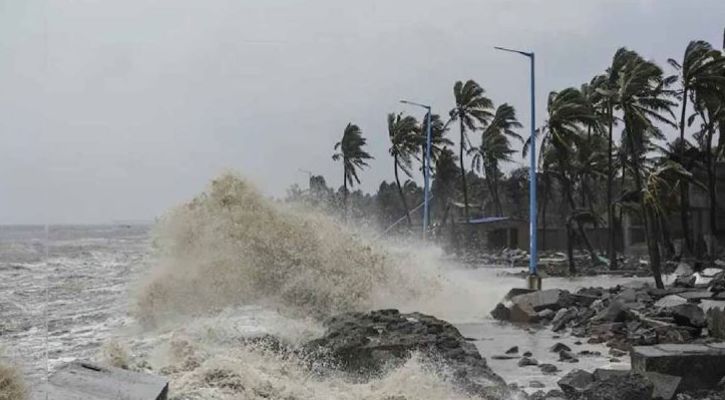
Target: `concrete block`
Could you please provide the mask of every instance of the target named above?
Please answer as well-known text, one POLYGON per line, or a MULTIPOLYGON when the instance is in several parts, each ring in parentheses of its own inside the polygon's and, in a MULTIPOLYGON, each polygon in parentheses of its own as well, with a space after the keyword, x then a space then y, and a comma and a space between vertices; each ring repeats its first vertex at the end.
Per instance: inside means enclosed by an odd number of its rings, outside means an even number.
POLYGON ((717 343, 713 344, 662 344, 651 346, 636 346, 632 348, 631 359, 632 370, 644 374, 651 372, 681 377, 680 389, 685 390, 707 389, 714 388, 725 374, 725 343, 717 343))
POLYGON ((40 385, 32 390, 31 400, 91 400, 166 400, 168 395, 168 380, 162 377, 129 371, 112 367, 103 366, 88 362, 74 362, 65 365, 51 375, 47 384, 40 385))

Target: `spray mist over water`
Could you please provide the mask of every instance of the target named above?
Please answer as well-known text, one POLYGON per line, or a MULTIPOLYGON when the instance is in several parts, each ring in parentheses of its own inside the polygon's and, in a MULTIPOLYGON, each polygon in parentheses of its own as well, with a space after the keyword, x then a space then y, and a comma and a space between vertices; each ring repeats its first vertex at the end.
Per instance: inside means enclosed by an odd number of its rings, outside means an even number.
MULTIPOLYGON (((208 191, 188 203, 173 210, 161 220, 155 230, 155 242, 159 251, 159 263, 142 289, 137 304, 141 321, 154 322, 168 315, 193 315, 213 312, 230 306, 250 304, 268 304, 292 314, 322 318, 344 311, 363 311, 378 307, 413 306, 422 299, 433 300, 453 284, 442 277, 441 254, 434 248, 395 247, 371 240, 324 215, 296 210, 270 201, 259 195, 249 183, 232 174, 227 174, 212 182, 208 191)), ((447 295, 462 294, 461 288, 457 287, 447 295)), ((443 301, 455 303, 457 299, 447 296, 443 301)))
POLYGON ((485 295, 487 291, 468 281, 464 270, 443 259, 442 252, 433 246, 372 239, 370 233, 355 231, 328 216, 275 203, 259 195, 249 183, 232 174, 226 174, 212 182, 207 191, 167 214, 155 227, 154 236, 158 262, 138 294, 135 314, 147 328, 157 327, 132 339, 135 354, 145 354, 143 364, 171 376, 173 399, 220 399, 247 398, 344 399, 378 399, 399 396, 408 399, 467 399, 414 355, 405 365, 367 383, 356 383, 339 376, 316 376, 292 353, 273 353, 244 342, 241 338, 269 333, 291 346, 322 334, 320 320, 340 312, 390 308, 428 313, 453 322, 482 319, 496 300, 485 295))

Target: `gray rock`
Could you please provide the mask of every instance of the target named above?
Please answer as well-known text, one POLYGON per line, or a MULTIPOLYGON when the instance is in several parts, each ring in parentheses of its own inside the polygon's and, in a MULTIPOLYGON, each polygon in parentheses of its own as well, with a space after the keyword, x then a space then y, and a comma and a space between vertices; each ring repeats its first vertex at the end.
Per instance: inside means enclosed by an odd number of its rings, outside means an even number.
POLYGON ((529 351, 527 351, 523 353, 523 356, 526 357, 531 357, 532 355, 533 354, 529 351))
POLYGON ((690 274, 692 275, 687 275, 679 276, 675 279, 674 286, 677 287, 689 288, 693 288, 696 282, 697 278, 694 274, 690 274))
POLYGON ((575 369, 568 373, 557 382, 558 385, 568 398, 576 398, 588 387, 594 382, 593 374, 579 369, 575 369))
POLYGON ((355 374, 362 379, 370 379, 380 375, 390 367, 401 365, 407 361, 411 353, 418 352, 434 361, 430 364, 440 373, 466 392, 498 399, 506 398, 509 392, 502 378, 491 370, 474 345, 466 340, 455 327, 447 322, 419 313, 402 314, 396 310, 379 310, 366 313, 346 313, 330 318, 325 322, 326 332, 321 338, 310 341, 302 346, 302 351, 318 368, 335 368, 351 374, 355 374))
POLYGON ((571 352, 569 351, 563 350, 559 352, 559 361, 571 362, 572 363, 577 362, 579 361, 575 355, 571 352))
POLYGON ((558 310, 553 318, 551 322, 556 325, 567 313, 569 309, 563 308, 559 310, 558 310))
POLYGON ((538 360, 528 357, 524 357, 519 360, 518 365, 519 367, 534 366, 538 365, 538 360))
POLYGON ((597 368, 593 373, 594 379, 598 381, 607 380, 616 377, 621 377, 629 374, 632 372, 629 370, 607 369, 597 368))
POLYGON ((588 400, 644 400, 651 399, 654 387, 644 376, 636 374, 628 374, 621 376, 613 376, 608 379, 595 381, 581 392, 581 398, 588 400))
POLYGON ((494 319, 502 321, 509 321, 510 319, 510 309, 503 303, 498 303, 495 308, 491 311, 491 315, 494 319))
POLYGON ((552 319, 555 316, 556 312, 550 309, 546 309, 539 311, 537 314, 540 320, 548 320, 552 319))
POLYGON ((572 304, 573 300, 571 296, 568 292, 558 289, 551 289, 547 290, 542 290, 516 296, 511 298, 511 302, 518 304, 525 303, 531 306, 537 312, 545 309, 558 310, 572 304))
POLYGON ((517 346, 513 346, 515 347, 512 347, 505 352, 505 354, 517 354, 519 351, 519 347, 517 346))
POLYGON ((524 302, 520 303, 515 303, 511 306, 510 311, 510 315, 509 319, 511 322, 526 323, 533 323, 538 321, 539 319, 538 315, 532 306, 527 303, 524 302))
POLYGON ((629 310, 626 306, 621 303, 617 301, 612 301, 610 305, 604 310, 595 316, 593 320, 597 322, 623 322, 627 320, 629 316, 629 310))
POLYGON ((571 351, 571 348, 566 345, 562 343, 559 342, 550 348, 550 350, 551 352, 558 353, 564 350, 567 351, 571 351))
POLYGON ((545 386, 542 382, 534 380, 529 383, 529 387, 534 388, 544 388, 545 386))
POLYGON ((644 374, 654 387, 653 394, 653 399, 671 400, 679 390, 679 388, 682 378, 677 376, 667 375, 654 372, 648 372, 644 374))
POLYGON ((693 271, 692 267, 688 264, 683 262, 680 262, 674 272, 675 275, 680 276, 688 276, 692 275, 694 271, 693 271))
POLYGON ((551 364, 540 364, 539 367, 541 371, 545 374, 554 374, 559 371, 557 367, 555 365, 551 364))
POLYGON ((490 357, 492 358, 490 359, 499 360, 508 360, 517 359, 520 357, 513 355, 495 355, 490 357))
POLYGON ((34 387, 31 396, 31 400, 39 400, 49 398, 55 400, 73 400, 77 399, 92 400, 98 400, 109 399, 112 392, 125 399, 134 400, 166 400, 168 393, 168 380, 162 377, 115 368, 83 361, 69 363, 60 368, 50 376, 48 382, 34 387))
POLYGON ((694 304, 689 303, 671 307, 670 309, 675 322, 679 325, 689 326, 697 328, 702 328, 706 326, 705 312, 700 307, 694 304))
POLYGON ((556 316, 552 322, 552 331, 558 332, 566 328, 567 324, 571 321, 577 318, 578 313, 578 309, 576 307, 572 307, 567 309, 565 313, 557 320, 556 316))
POLYGON ((689 301, 699 302, 699 301, 712 298, 714 294, 707 290, 696 290, 692 291, 688 291, 677 294, 689 301))
POLYGON ((687 300, 682 297, 678 295, 669 295, 662 298, 655 303, 655 307, 662 308, 666 308, 673 307, 679 305, 686 304, 687 300))

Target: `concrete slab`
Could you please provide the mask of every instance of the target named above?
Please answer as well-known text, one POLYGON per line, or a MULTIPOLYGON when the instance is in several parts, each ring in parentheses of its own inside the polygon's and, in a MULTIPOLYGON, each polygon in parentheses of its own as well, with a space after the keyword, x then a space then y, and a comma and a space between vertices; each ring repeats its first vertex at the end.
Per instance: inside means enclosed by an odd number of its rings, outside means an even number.
POLYGON ((725 374, 725 344, 719 343, 710 345, 696 344, 663 344, 651 346, 636 346, 632 348, 631 358, 632 370, 640 373, 655 372, 662 374, 682 377, 680 389, 685 390, 714 388, 725 374))
POLYGON ((714 293, 707 290, 697 290, 695 291, 690 291, 679 293, 678 296, 690 301, 699 301, 705 299, 709 299, 713 297, 714 293))
POLYGON ((31 400, 103 400, 166 400, 168 395, 168 380, 162 377, 134 372, 87 362, 74 362, 65 365, 50 376, 48 383, 34 388, 31 395, 31 400))
POLYGON ((515 303, 527 303, 536 311, 540 311, 544 309, 551 309, 555 311, 562 308, 562 301, 565 294, 562 290, 556 289, 549 289, 515 296, 510 299, 515 303))

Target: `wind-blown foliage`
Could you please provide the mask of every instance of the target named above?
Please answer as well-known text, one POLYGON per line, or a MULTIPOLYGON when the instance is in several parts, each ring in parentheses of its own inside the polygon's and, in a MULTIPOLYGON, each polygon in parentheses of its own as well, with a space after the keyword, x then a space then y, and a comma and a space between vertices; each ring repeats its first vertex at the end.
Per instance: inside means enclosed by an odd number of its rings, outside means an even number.
POLYGON ((332 156, 334 161, 342 160, 343 166, 343 183, 345 200, 344 201, 347 206, 348 183, 352 187, 360 182, 358 175, 358 170, 368 166, 367 161, 373 158, 363 149, 366 144, 366 140, 362 135, 361 129, 356 125, 349 122, 345 129, 341 140, 335 144, 334 150, 339 151, 332 156))
POLYGON ((460 81, 455 82, 453 90, 455 102, 455 106, 450 112, 450 122, 458 122, 460 134, 459 143, 459 157, 465 216, 466 220, 470 220, 468 190, 466 180, 464 153, 468 147, 468 141, 467 132, 476 130, 480 127, 485 127, 493 116, 492 110, 493 104, 491 100, 485 96, 485 90, 473 80, 469 80, 464 83, 460 81))
POLYGON ((418 124, 415 118, 411 116, 404 116, 400 114, 389 113, 387 119, 388 134, 391 144, 389 151, 394 160, 394 172, 397 186, 408 224, 412 227, 412 220, 410 216, 409 209, 400 181, 398 171, 400 169, 409 177, 411 177, 412 160, 419 149, 418 124))
POLYGON ((515 153, 511 146, 509 139, 511 137, 523 142, 522 137, 513 130, 522 126, 516 118, 515 108, 505 103, 498 107, 490 123, 482 132, 480 146, 469 148, 468 154, 473 155, 471 168, 475 171, 482 172, 494 201, 496 215, 502 215, 503 211, 499 194, 498 181, 502 173, 499 167, 501 163, 511 161, 511 155, 515 153))

